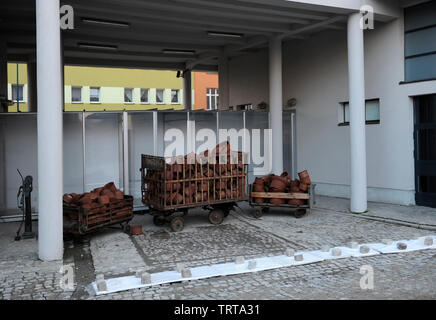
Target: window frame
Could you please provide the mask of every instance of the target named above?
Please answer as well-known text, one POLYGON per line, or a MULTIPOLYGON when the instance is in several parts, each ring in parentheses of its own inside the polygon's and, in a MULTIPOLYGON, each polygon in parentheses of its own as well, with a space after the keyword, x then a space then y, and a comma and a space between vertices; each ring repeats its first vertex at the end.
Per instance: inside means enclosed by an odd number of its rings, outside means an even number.
POLYGON ((179 105, 181 104, 180 101, 180 90, 178 89, 171 89, 171 104, 175 105, 179 105), (173 97, 173 93, 174 91, 177 92, 177 102, 174 102, 172 101, 173 97))
POLYGON ((219 88, 207 88, 206 91, 206 106, 207 110, 216 110, 218 109, 219 97, 219 88), (214 108, 211 107, 214 106, 214 108))
POLYGON ((146 88, 141 88, 140 91, 140 104, 150 104, 150 89, 146 88), (147 101, 142 101, 142 97, 144 89, 145 90, 147 91, 147 101))
POLYGON ((90 87, 90 103, 93 104, 97 104, 101 103, 101 87, 90 87), (98 101, 92 101, 91 98, 92 100, 91 91, 93 89, 98 89, 98 101))
POLYGON ((155 100, 157 105, 161 105, 165 104, 165 89, 156 89, 155 96, 155 100), (158 95, 158 91, 162 91, 162 102, 158 102, 157 100, 159 99, 157 99, 158 95))
POLYGON ((81 86, 71 86, 71 102, 77 104, 83 104, 83 87, 81 86), (74 89, 76 88, 80 89, 80 101, 73 101, 73 89, 74 89))
POLYGON ((22 103, 26 102, 24 98, 24 84, 18 84, 18 86, 15 82, 15 84, 11 84, 11 93, 12 99, 11 99, 13 103, 18 103, 16 102, 22 103), (13 91, 14 85, 17 89, 16 88, 16 92, 18 92, 18 96, 20 96, 19 92, 19 88, 21 88, 22 92, 21 97, 22 95, 22 99, 20 100, 17 99, 17 95, 16 93, 14 97, 13 91))
POLYGON ((134 104, 134 88, 124 88, 124 96, 123 99, 124 97, 123 101, 124 99, 124 104, 134 104), (125 100, 126 96, 126 90, 131 90, 131 101, 129 102, 125 100))
MULTIPOLYGON (((375 98, 373 99, 366 99, 365 102, 365 124, 368 125, 373 125, 380 124, 380 100, 379 98, 375 98), (377 101, 378 102, 379 112, 379 119, 377 120, 366 120, 366 113, 367 103, 371 102, 375 102, 377 101)), ((349 126, 350 122, 344 120, 346 119, 345 114, 346 105, 350 106, 349 105, 349 101, 344 101, 346 102, 340 102, 341 111, 341 115, 342 121, 338 123, 338 126, 349 126)))

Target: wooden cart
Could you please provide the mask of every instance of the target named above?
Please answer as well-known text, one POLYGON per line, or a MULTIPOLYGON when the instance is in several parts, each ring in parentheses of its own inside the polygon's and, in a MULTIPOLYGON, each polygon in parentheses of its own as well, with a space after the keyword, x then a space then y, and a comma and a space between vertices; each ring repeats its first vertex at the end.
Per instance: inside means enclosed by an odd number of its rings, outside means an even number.
POLYGON ((128 224, 133 217, 133 197, 125 194, 124 199, 111 202, 106 205, 101 205, 88 209, 83 209, 82 207, 63 204, 64 228, 64 234, 82 235, 90 233, 98 229, 118 224, 120 224, 124 231, 128 231, 128 224))
POLYGON ((300 218, 306 215, 307 211, 311 211, 315 202, 315 184, 311 184, 309 188, 308 193, 281 193, 261 192, 257 192, 253 191, 253 185, 250 185, 249 190, 250 190, 249 199, 249 205, 258 209, 254 211, 254 216, 259 219, 263 214, 268 212, 270 208, 288 208, 293 209, 296 218, 300 218), (297 199, 308 200, 306 205, 300 206, 288 205, 290 204, 277 205, 269 203, 262 203, 258 204, 253 201, 254 198, 274 199, 287 199, 285 200, 297 199))
POLYGON ((233 208, 237 201, 248 201, 247 188, 248 164, 231 164, 225 164, 225 173, 221 174, 221 164, 212 164, 208 163, 202 164, 190 164, 186 161, 186 157, 181 157, 185 160, 169 164, 167 158, 148 155, 142 155, 141 168, 142 202, 149 207, 149 212, 153 217, 154 225, 163 226, 166 222, 170 222, 170 226, 173 232, 181 231, 184 226, 184 217, 191 208, 202 208, 209 211, 209 222, 213 224, 220 224, 233 208), (206 176, 198 173, 208 172, 206 176))

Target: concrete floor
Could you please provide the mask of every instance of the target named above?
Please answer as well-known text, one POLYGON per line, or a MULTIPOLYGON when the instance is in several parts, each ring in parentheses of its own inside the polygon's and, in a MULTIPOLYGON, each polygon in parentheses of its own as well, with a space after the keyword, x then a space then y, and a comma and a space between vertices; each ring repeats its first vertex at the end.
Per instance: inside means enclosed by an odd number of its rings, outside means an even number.
POLYGON ((243 203, 219 226, 210 225, 207 220, 207 211, 193 209, 185 219, 185 229, 178 233, 171 232, 168 225, 161 227, 154 226, 150 215, 137 215, 131 223, 143 225, 143 234, 139 236, 130 236, 116 229, 107 229, 94 233, 86 242, 66 242, 64 260, 55 262, 42 262, 37 259, 37 240, 13 241, 18 223, 0 223, 0 299, 436 299, 435 250, 326 261, 320 263, 247 274, 184 282, 128 291, 96 297, 86 289, 89 283, 95 280, 96 274, 104 274, 106 278, 132 274, 139 269, 145 269, 151 272, 173 269, 177 262, 183 262, 189 266, 195 266, 232 261, 235 256, 256 257, 281 253, 289 247, 299 250, 310 250, 317 249, 326 244, 330 246, 344 245, 351 241, 370 242, 388 238, 396 240, 435 234, 436 226, 436 209, 369 203, 369 212, 363 215, 350 214, 347 209, 348 201, 343 199, 318 197, 316 207, 311 213, 298 220, 287 210, 272 210, 260 219, 253 219, 251 207, 243 203), (364 265, 373 266, 375 289, 362 291, 359 284, 361 278, 360 269, 364 265), (74 271, 74 287, 71 291, 60 288, 60 282, 63 278, 61 266, 71 266, 74 271))

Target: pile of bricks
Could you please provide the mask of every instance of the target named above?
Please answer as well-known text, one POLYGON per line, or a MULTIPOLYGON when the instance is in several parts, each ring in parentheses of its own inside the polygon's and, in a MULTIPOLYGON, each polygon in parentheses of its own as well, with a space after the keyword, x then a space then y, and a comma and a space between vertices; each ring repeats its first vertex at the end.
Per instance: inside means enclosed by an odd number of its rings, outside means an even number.
POLYGON ((102 187, 96 188, 89 192, 81 194, 72 193, 70 194, 64 194, 63 198, 64 212, 64 218, 69 221, 79 221, 79 213, 83 213, 83 217, 81 218, 85 224, 89 227, 128 216, 132 214, 132 205, 131 201, 125 199, 126 197, 122 191, 117 188, 113 182, 110 182, 102 187))
MULTIPOLYGON (((308 193, 310 188, 311 180, 308 171, 304 170, 298 174, 300 179, 292 180, 290 175, 286 172, 282 173, 279 177, 273 174, 259 178, 256 178, 253 184, 252 192, 284 193, 289 193, 293 194, 298 193, 308 193)), ((254 198, 253 201, 257 204, 268 203, 276 205, 282 205, 287 204, 295 206, 302 206, 307 204, 307 200, 303 199, 262 198, 254 198)))
POLYGON ((232 199, 243 199, 247 197, 246 188, 247 166, 244 160, 244 153, 232 151, 228 142, 219 143, 213 150, 208 150, 199 154, 192 153, 184 156, 174 157, 168 160, 165 166, 165 170, 147 170, 145 181, 147 191, 144 196, 144 200, 161 206, 166 206, 189 205, 206 202, 211 203, 218 201, 232 199))

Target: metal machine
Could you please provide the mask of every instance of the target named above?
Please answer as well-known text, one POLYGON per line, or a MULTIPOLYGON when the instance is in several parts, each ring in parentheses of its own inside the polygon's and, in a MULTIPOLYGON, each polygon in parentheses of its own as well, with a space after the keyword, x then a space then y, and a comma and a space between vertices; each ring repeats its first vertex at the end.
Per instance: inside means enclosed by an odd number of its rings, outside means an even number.
POLYGON ((15 238, 16 242, 22 239, 31 239, 35 237, 35 233, 32 230, 32 225, 31 202, 31 193, 33 189, 33 176, 26 176, 25 179, 17 168, 17 170, 22 180, 22 185, 19 187, 17 195, 17 204, 18 208, 22 210, 23 214, 23 219, 21 222, 15 238), (21 236, 20 233, 23 223, 24 223, 25 227, 24 233, 21 236))

